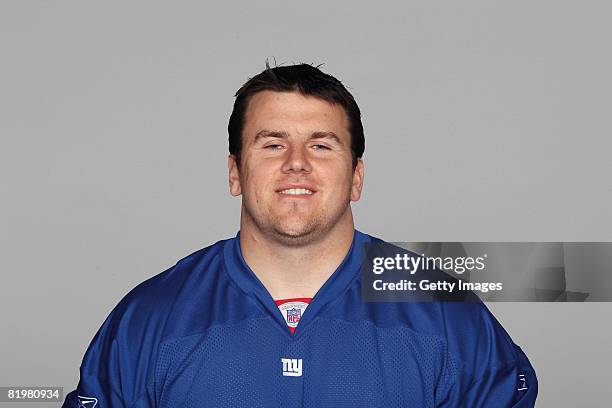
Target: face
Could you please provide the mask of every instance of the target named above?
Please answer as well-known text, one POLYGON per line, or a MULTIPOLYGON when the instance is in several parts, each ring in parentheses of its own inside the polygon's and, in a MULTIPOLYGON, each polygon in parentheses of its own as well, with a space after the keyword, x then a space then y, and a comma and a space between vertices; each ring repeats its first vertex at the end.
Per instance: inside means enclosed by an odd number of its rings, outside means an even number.
POLYGON ((241 228, 253 228, 259 233, 289 245, 304 244, 322 238, 341 222, 352 221, 350 202, 360 199, 363 181, 363 165, 361 158, 353 171, 348 119, 342 107, 311 96, 304 96, 296 92, 282 92, 262 91, 252 97, 247 108, 242 136, 241 164, 239 169, 233 155, 228 158, 230 191, 233 196, 242 195, 242 217, 241 228))

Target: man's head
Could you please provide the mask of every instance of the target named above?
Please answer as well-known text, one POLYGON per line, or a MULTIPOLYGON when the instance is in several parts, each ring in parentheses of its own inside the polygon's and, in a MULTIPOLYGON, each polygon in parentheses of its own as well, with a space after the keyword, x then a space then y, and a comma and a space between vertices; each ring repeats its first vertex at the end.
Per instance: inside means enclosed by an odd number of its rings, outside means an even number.
POLYGON ((248 81, 238 92, 228 129, 230 135, 229 178, 231 195, 243 195, 241 229, 250 229, 288 245, 301 245, 318 240, 337 228, 353 228, 350 202, 359 200, 363 181, 363 165, 361 158, 364 148, 364 140, 359 108, 350 94, 338 80, 309 65, 269 68, 248 81))
POLYGON ((228 125, 229 141, 229 152, 236 157, 238 166, 242 165, 240 161, 242 149, 242 132, 244 128, 246 111, 250 101, 254 95, 262 91, 285 92, 298 92, 303 95, 317 98, 342 107, 348 119, 349 132, 351 136, 351 145, 353 164, 353 168, 357 165, 357 158, 361 158, 365 149, 365 141, 360 110, 353 96, 336 78, 323 72, 316 67, 306 64, 270 68, 266 61, 266 69, 246 82, 235 94, 236 98, 228 125))

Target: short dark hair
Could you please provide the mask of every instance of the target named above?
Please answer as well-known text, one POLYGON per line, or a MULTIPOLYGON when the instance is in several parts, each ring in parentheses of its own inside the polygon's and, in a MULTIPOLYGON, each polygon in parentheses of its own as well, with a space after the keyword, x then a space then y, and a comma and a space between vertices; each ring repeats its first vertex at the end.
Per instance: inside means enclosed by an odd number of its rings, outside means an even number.
POLYGON ((271 68, 266 60, 266 69, 257 75, 251 78, 236 92, 234 106, 228 123, 229 143, 229 152, 235 156, 238 166, 240 166, 242 143, 242 133, 247 106, 253 95, 262 91, 289 92, 296 91, 306 96, 313 96, 333 104, 338 104, 342 106, 348 118, 353 164, 353 168, 357 167, 357 159, 362 157, 365 147, 365 140, 360 110, 353 96, 338 79, 321 71, 318 67, 307 64, 298 64, 287 66, 278 66, 271 68))

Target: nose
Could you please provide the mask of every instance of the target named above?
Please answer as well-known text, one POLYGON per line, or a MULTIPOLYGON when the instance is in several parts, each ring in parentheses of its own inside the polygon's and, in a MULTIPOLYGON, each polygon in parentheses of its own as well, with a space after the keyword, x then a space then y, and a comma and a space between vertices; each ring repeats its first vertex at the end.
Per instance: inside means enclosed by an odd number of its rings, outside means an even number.
POLYGON ((306 172, 308 173, 312 170, 310 162, 307 156, 307 152, 305 146, 291 146, 287 152, 287 156, 282 168, 282 172, 306 172))

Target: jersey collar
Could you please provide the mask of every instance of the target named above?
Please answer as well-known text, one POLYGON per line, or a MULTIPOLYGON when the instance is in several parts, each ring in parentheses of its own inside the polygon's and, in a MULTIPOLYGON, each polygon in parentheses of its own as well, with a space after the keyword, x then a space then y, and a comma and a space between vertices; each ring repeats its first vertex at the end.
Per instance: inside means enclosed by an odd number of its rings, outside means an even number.
MULTIPOLYGON (((350 249, 342 262, 315 295, 303 315, 293 336, 297 337, 329 302, 336 299, 346 291, 351 283, 358 275, 364 251, 364 244, 372 241, 370 236, 355 230, 350 249)), ((273 298, 245 261, 242 255, 240 247, 240 231, 235 237, 224 242, 224 262, 226 271, 230 277, 246 294, 254 297, 258 302, 273 318, 286 334, 291 335, 287 329, 285 321, 273 298)))

